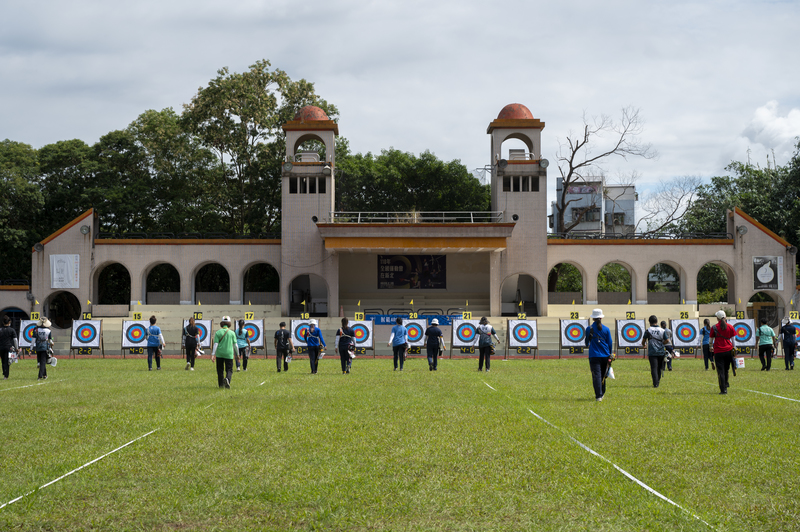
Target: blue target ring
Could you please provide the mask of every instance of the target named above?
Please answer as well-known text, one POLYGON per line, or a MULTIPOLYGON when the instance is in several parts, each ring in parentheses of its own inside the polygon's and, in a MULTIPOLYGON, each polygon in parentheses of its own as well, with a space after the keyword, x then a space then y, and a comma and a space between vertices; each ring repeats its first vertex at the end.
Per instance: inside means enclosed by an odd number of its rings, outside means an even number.
POLYGON ((30 343, 35 343, 35 338, 33 332, 37 326, 35 323, 33 323, 26 326, 22 332, 23 338, 30 343))
POLYGON ((682 323, 677 327, 675 332, 677 337, 683 342, 688 343, 694 341, 697 337, 698 333, 696 329, 693 325, 686 323, 682 323))
POLYGON ((261 335, 259 328, 255 324, 249 323, 242 327, 251 343, 254 343, 258 341, 261 335))
POLYGON ((75 336, 76 340, 82 343, 91 343, 96 340, 97 336, 97 331, 94 325, 88 323, 84 323, 77 328, 75 332, 75 336))
POLYGON ((626 342, 632 343, 636 343, 642 341, 643 333, 641 328, 638 324, 632 323, 628 323, 623 326, 621 331, 623 337, 626 342))
POLYGON ((310 327, 308 323, 304 323, 300 325, 295 329, 295 339, 302 343, 306 343, 306 338, 308 331, 310 327))
POLYGON ((534 333, 533 329, 529 324, 525 323, 516 324, 512 330, 512 335, 515 340, 520 343, 527 343, 531 342, 534 338, 534 333))
POLYGON ((586 332, 584 326, 579 323, 570 323, 565 329, 565 334, 568 341, 573 342, 581 342, 584 340, 586 332))
POLYGON ((736 334, 736 341, 741 342, 745 342, 749 341, 752 337, 753 333, 751 329, 748 324, 742 323, 738 323, 734 325, 734 329, 736 334))
POLYGON ((356 344, 362 344, 367 342, 370 336, 370 332, 368 327, 363 324, 355 324, 352 328, 355 334, 355 340, 356 344))
POLYGON ((146 335, 146 330, 144 326, 138 323, 132 325, 127 329, 126 334, 126 339, 131 343, 136 344, 145 341, 146 335))
POLYGON ((415 323, 411 323, 407 325, 407 337, 410 342, 416 342, 420 340, 423 336, 424 332, 419 324, 415 323))
POLYGON ((456 332, 456 337, 462 342, 466 343, 470 343, 474 342, 477 333, 476 329, 474 325, 470 323, 462 323, 457 327, 456 332))

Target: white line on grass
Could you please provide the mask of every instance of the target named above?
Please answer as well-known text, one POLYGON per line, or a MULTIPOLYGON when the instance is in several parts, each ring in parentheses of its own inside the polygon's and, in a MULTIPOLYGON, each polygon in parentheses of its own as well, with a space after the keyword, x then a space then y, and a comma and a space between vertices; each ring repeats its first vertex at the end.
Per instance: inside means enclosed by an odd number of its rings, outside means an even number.
MULTIPOLYGON (((750 389, 740 388, 742 391, 746 391, 750 392, 769 396, 794 402, 800 402, 800 400, 781 396, 777 395, 750 389)), ((719 383, 712 383, 704 381, 699 381, 695 380, 694 382, 698 382, 711 385, 717 386, 719 383)))
POLYGON ((498 391, 490 385, 484 381, 484 384, 488 387, 494 391, 498 391))
POLYGON ((0 506, 1 509, 16 502, 29 495, 47 487, 74 473, 75 473, 88 466, 110 455, 155 432, 160 429, 155 429, 109 452, 65 474, 60 477, 45 484, 34 490, 16 498, 0 506))
POLYGON ((61 380, 46 382, 46 381, 28 385, 10 388, 8 388, 1 390, 0 391, 5 391, 17 389, 21 389, 29 387, 37 386, 47 384, 51 384, 55 382, 59 382, 65 380, 63 379, 59 379, 61 380))
POLYGON ((261 386, 267 382, 265 381, 261 383, 258 385, 261 386))

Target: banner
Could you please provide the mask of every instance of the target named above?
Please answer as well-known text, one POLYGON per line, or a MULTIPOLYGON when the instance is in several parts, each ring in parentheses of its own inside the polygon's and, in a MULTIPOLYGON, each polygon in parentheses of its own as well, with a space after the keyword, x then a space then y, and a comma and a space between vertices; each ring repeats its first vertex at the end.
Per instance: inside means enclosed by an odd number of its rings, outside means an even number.
POLYGON ((755 347, 756 343, 755 324, 755 319, 731 319, 727 321, 733 326, 736 333, 733 339, 734 347, 755 347))
POLYGON ((51 288, 75 289, 79 288, 80 261, 80 255, 50 255, 51 288))
POLYGON ((702 346, 702 336, 700 333, 699 319, 671 319, 672 343, 675 348, 697 348, 702 346))
POLYGON ((477 332, 477 327, 479 324, 479 320, 472 320, 454 319, 453 321, 452 334, 452 347, 470 347, 478 345, 479 336, 477 332))
POLYGON ((427 327, 427 321, 424 319, 403 319, 402 324, 407 330, 407 340, 410 347, 424 346, 425 342, 424 334, 427 327))
MULTIPOLYGON (((211 346, 212 338, 210 333, 212 325, 212 320, 195 320, 195 325, 199 331, 199 337, 198 339, 200 348, 206 348, 211 346)), ((183 327, 186 328, 189 324, 189 320, 186 318, 183 322, 183 327)), ((184 338, 184 334, 181 330, 181 337, 184 338)))
POLYGON ((18 342, 20 348, 35 348, 35 339, 33 331, 37 327, 38 321, 36 320, 21 320, 20 325, 20 330, 18 342))
POLYGON ((624 320, 616 320, 617 347, 621 349, 628 348, 642 348, 642 344, 646 328, 644 319, 626 319, 624 320))
POLYGON ((533 348, 538 347, 538 333, 536 320, 508 320, 508 327, 509 347, 529 347, 533 348))
POLYGON ((446 289, 446 255, 378 255, 378 289, 446 289))
POLYGON ((149 321, 144 320, 138 321, 131 321, 123 320, 122 331, 122 340, 121 347, 124 349, 136 348, 140 347, 145 348, 147 347, 147 330, 149 326, 149 321))
POLYGON ((72 325, 71 348, 99 348, 101 335, 101 320, 74 320, 72 325))
POLYGON ((589 319, 560 319, 561 343, 561 347, 585 347, 586 330, 589 325, 589 319))
POLYGON ((291 335, 293 344, 295 348, 300 347, 307 347, 305 336, 310 324, 310 320, 293 320, 291 322, 291 335))
POLYGON ((757 257, 753 256, 753 290, 776 290, 781 291, 784 289, 783 268, 783 256, 765 256, 757 257))
POLYGON ((374 343, 373 334, 373 322, 370 320, 365 320, 363 321, 353 321, 349 324, 355 334, 355 344, 357 348, 373 348, 374 343))

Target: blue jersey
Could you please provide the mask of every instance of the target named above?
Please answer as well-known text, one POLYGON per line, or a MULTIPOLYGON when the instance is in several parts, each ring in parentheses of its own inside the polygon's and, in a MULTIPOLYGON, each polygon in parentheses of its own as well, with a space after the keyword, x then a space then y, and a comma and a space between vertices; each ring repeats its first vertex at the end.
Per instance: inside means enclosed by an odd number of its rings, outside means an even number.
POLYGON ((155 325, 150 325, 148 329, 147 343, 148 347, 158 347, 160 344, 160 340, 159 336, 161 333, 161 329, 155 325))
POLYGON ((392 340, 392 345, 395 346, 401 345, 407 342, 407 330, 402 324, 397 324, 392 328, 391 332, 394 336, 392 340))

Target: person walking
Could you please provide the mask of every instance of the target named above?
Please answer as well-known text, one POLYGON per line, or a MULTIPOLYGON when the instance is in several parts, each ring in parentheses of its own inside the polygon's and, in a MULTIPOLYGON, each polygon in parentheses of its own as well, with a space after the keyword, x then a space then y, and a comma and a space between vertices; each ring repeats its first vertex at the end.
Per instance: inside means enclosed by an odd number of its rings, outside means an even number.
POLYGON ((310 364, 312 374, 317 374, 319 361, 326 346, 321 330, 319 329, 317 320, 313 319, 309 321, 309 326, 306 330, 305 340, 307 345, 310 364))
POLYGON ((234 355, 238 350, 236 334, 230 328, 232 323, 230 316, 223 316, 220 324, 221 328, 217 330, 214 337, 211 360, 216 363, 218 382, 218 387, 229 389, 231 385, 234 355))
POLYGON ((659 325, 657 316, 651 315, 648 320, 650 326, 645 332, 643 339, 642 346, 647 346, 652 380, 654 388, 658 388, 660 384, 660 380, 663 374, 666 354, 665 343, 669 341, 666 338, 664 329, 659 325))
POLYGON ((607 326, 603 325, 601 321, 604 316, 602 310, 598 308, 593 310, 591 317, 593 323, 587 328, 585 341, 585 345, 589 347, 589 355, 588 355, 596 401, 602 401, 606 392, 605 380, 609 367, 612 356, 612 340, 610 330, 607 326))
POLYGON ((289 368, 288 361, 289 354, 294 351, 293 343, 290 332, 286 330, 286 322, 280 322, 279 326, 279 330, 275 332, 274 339, 274 344, 276 351, 276 356, 277 372, 281 372, 281 365, 283 365, 283 370, 287 372, 289 368))
POLYGON ((355 331, 350 327, 348 318, 342 318, 341 322, 342 326, 337 331, 334 345, 336 346, 334 351, 339 354, 342 370, 342 374, 350 374, 351 362, 350 349, 355 347, 355 331))
POLYGON ((200 331, 196 325, 194 317, 189 317, 188 324, 183 330, 184 336, 184 343, 186 355, 186 370, 194 371, 195 360, 196 358, 199 341, 198 342, 200 331))
POLYGON ((766 318, 762 318, 760 321, 761 324, 757 332, 758 344, 758 352, 761 363, 761 371, 769 371, 771 368, 771 364, 777 340, 776 334, 772 328, 768 326, 766 318))
POLYGON ((393 352, 394 370, 398 370, 398 360, 400 371, 403 371, 404 360, 407 347, 407 329, 402 324, 402 318, 397 317, 395 326, 391 329, 391 333, 388 344, 392 348, 393 352))
POLYGON ((244 330, 245 320, 241 319, 237 322, 239 327, 236 332, 238 352, 242 367, 245 372, 247 368, 251 343, 248 336, 247 331, 244 330))
POLYGON ((788 317, 784 317, 780 331, 782 341, 782 345, 786 370, 793 370, 794 368, 795 353, 796 349, 796 334, 795 325, 793 325, 788 317))
POLYGON ((429 371, 437 371, 438 365, 438 360, 441 352, 443 352, 446 348, 442 331, 438 326, 439 324, 438 319, 434 318, 431 322, 431 324, 426 330, 424 334, 426 338, 426 343, 427 357, 429 364, 429 371))
POLYGON ((716 312, 717 324, 711 328, 710 336, 714 342, 713 346, 715 362, 716 362, 719 386, 721 395, 725 395, 729 386, 729 371, 733 361, 734 346, 732 340, 736 335, 734 327, 727 322, 725 312, 721 310, 716 312))
MULTIPOLYGON (((667 326, 666 321, 661 321, 660 326, 664 331, 664 346, 666 353, 664 359, 666 363, 666 367, 668 371, 672 371, 672 359, 676 357, 676 353, 672 344, 672 332, 667 326)), ((662 366, 662 376, 665 369, 662 366)))
POLYGON ((478 343, 479 351, 479 367, 478 371, 482 371, 485 362, 486 373, 490 371, 490 357, 494 350, 494 347, 492 341, 492 336, 498 344, 500 342, 494 329, 489 322, 488 318, 482 317, 476 330, 479 337, 478 343))
POLYGON ((711 364, 711 369, 715 370, 713 351, 711 351, 710 338, 710 332, 711 328, 709 319, 705 318, 703 323, 705 324, 701 330, 702 338, 702 349, 705 367, 705 371, 709 369, 709 361, 711 364))
POLYGON ((10 370, 9 357, 9 353, 12 352, 16 353, 18 350, 18 340, 16 332, 11 326, 11 319, 9 315, 3 315, 2 326, 0 329, 0 359, 2 362, 2 371, 4 380, 8 380, 10 370))
POLYGON ((166 349, 166 346, 161 329, 156 324, 157 320, 154 315, 149 318, 150 325, 147 330, 148 367, 148 371, 152 370, 153 357, 156 360, 157 370, 161 369, 161 361, 162 349, 166 349))
POLYGON ((37 355, 38 369, 38 380, 47 379, 47 364, 49 356, 48 351, 54 344, 52 337, 52 333, 50 329, 51 323, 47 318, 41 318, 38 325, 34 331, 35 349, 37 355))

